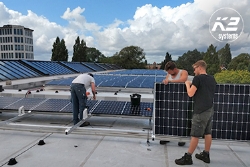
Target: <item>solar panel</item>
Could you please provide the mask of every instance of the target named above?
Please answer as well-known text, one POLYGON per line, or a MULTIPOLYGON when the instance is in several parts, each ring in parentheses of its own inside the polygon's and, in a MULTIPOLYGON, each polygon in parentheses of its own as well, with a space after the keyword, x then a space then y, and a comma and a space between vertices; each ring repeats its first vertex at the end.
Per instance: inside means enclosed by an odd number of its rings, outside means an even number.
POLYGON ((7 109, 11 109, 13 110, 18 109, 22 106, 24 106, 24 110, 33 110, 33 108, 34 108, 42 102, 46 100, 45 99, 35 98, 23 98, 21 99, 16 102, 12 104, 5 108, 7 109))
POLYGON ((152 117, 153 109, 153 103, 145 102, 140 102, 140 105, 138 106, 133 106, 132 107, 131 102, 127 102, 125 107, 122 113, 122 115, 136 116, 151 117, 152 117))
POLYGON ((0 97, 0 109, 5 109, 10 105, 20 100, 21 100, 21 98, 15 97, 0 97))
MULTIPOLYGON (((213 118, 212 137, 218 139, 229 139, 246 140, 250 140, 250 99, 249 95, 250 89, 250 85, 241 85, 217 84, 216 91, 214 99, 214 107, 215 113, 213 118)), ((191 125, 191 121, 193 106, 193 100, 187 96, 186 89, 185 85, 180 83, 170 84, 166 85, 159 83, 155 83, 155 101, 154 110, 155 108, 154 134, 164 135, 181 136, 189 136, 190 132, 191 125)))
POLYGON ((125 106, 126 102, 122 101, 100 101, 96 107, 91 109, 93 110, 91 111, 89 111, 93 114, 100 114, 117 115, 121 115, 122 112, 125 106))
MULTIPOLYGON (((59 111, 61 112, 72 112, 73 110, 73 108, 72 103, 68 100, 70 103, 66 106, 59 111)), ((88 111, 90 111, 95 105, 98 101, 96 100, 87 100, 87 102, 86 106, 88 107, 88 111)))
POLYGON ((33 110, 38 111, 54 112, 59 112, 63 109, 68 105, 69 105, 70 101, 71 100, 65 99, 46 99, 46 101, 42 103, 33 109, 33 110))

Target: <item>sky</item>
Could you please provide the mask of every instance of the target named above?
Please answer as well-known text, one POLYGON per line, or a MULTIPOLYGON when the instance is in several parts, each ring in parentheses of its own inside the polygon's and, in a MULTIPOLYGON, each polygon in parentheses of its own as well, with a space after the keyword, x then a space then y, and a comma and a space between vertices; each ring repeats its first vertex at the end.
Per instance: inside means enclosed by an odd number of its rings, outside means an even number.
POLYGON ((48 61, 51 57, 52 46, 56 38, 64 39, 69 53, 69 57, 68 61, 72 61, 73 46, 77 37, 78 36, 85 41, 88 47, 94 47, 103 53, 107 57, 112 56, 125 47, 133 45, 138 46, 143 49, 146 55, 146 59, 148 63, 159 63, 163 61, 167 52, 172 55, 173 60, 176 60, 185 53, 190 50, 206 51, 209 45, 213 44, 218 50, 225 46, 226 42, 221 42, 215 39, 209 31, 211 22, 211 18, 216 11, 222 8, 231 8, 238 12, 244 22, 243 30, 239 38, 229 43, 233 58, 241 53, 250 53, 250 7, 250 0, 243 0, 239 1, 231 0, 212 0, 208 1, 202 0, 106 0, 65 0, 61 1, 57 0, 52 1, 50 0, 0 0, 0 27, 7 24, 20 25, 28 28, 33 29, 34 51, 34 59, 48 61))

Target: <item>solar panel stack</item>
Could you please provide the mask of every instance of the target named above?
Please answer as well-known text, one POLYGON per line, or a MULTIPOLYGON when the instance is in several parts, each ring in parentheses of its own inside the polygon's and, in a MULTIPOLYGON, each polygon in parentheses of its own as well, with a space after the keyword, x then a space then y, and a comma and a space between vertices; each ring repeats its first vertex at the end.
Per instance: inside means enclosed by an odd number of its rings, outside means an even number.
MULTIPOLYGON (((213 119, 212 136, 216 139, 241 140, 245 141, 250 139, 250 85, 221 84, 218 84, 216 90, 214 101, 214 107, 215 113, 213 119)), ((188 97, 186 92, 186 88, 184 84, 180 83, 173 83, 166 85, 159 83, 155 83, 155 91, 154 98, 155 96, 154 107, 154 135, 184 136, 185 137, 189 136, 191 127, 191 122, 193 106, 193 102, 192 98, 188 97)))

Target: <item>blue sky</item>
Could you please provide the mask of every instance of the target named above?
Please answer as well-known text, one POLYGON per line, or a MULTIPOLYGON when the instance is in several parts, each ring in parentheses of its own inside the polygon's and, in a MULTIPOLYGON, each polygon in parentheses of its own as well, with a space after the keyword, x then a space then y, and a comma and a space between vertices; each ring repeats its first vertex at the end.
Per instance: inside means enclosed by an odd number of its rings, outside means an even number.
POLYGON ((97 23, 102 26, 112 23, 115 19, 124 20, 132 19, 137 7, 140 7, 146 4, 152 4, 152 6, 156 6, 160 8, 167 5, 168 6, 175 7, 188 2, 193 2, 193 0, 61 0, 63 1, 56 0, 52 1, 52 0, 1 0, 7 7, 11 9, 19 12, 23 14, 27 14, 27 10, 30 10, 34 12, 38 15, 41 15, 49 19, 50 21, 55 22, 61 25, 67 25, 67 22, 59 17, 64 13, 67 8, 73 9, 79 6, 85 8, 84 14, 88 22, 93 22, 97 23))
POLYGON ((123 48, 132 45, 141 47, 146 54, 146 58, 149 63, 159 63, 164 60, 166 52, 170 53, 174 60, 189 50, 197 49, 205 52, 209 45, 213 44, 219 49, 225 46, 226 42, 219 42, 213 38, 209 31, 209 20, 212 14, 217 10, 224 7, 233 8, 239 12, 244 20, 244 30, 239 39, 230 43, 232 55, 236 56, 241 53, 250 53, 250 25, 249 21, 250 13, 250 4, 249 0, 243 0, 239 1, 231 0, 209 0, 211 1, 199 0, 192 1, 186 0, 88 0, 57 0, 53 1, 45 0, 2 0, 0 3, 0 26, 8 24, 22 25, 33 30, 35 60, 50 60, 52 46, 57 36, 65 40, 67 49, 69 50, 69 61, 71 61, 73 47, 75 40, 78 36, 86 42, 88 47, 94 47, 101 51, 105 56, 111 56, 118 52, 123 48))

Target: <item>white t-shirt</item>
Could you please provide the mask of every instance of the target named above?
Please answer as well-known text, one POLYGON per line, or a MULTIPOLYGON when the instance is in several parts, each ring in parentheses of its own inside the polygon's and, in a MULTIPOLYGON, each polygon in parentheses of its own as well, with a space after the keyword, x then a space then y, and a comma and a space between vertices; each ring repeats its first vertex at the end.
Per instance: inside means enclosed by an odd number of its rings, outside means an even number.
POLYGON ((87 74, 81 74, 75 78, 72 82, 72 83, 76 83, 83 84, 85 85, 85 89, 88 90, 90 87, 91 89, 91 82, 95 83, 95 82, 94 78, 87 74))

